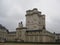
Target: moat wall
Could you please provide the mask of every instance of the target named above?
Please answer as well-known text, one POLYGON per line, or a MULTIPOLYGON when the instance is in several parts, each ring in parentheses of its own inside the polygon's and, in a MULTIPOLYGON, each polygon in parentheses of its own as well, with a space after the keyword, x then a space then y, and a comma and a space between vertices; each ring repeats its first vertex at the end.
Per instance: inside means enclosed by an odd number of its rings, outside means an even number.
POLYGON ((60 45, 60 44, 47 44, 49 43, 45 44, 35 43, 0 43, 0 45, 60 45))

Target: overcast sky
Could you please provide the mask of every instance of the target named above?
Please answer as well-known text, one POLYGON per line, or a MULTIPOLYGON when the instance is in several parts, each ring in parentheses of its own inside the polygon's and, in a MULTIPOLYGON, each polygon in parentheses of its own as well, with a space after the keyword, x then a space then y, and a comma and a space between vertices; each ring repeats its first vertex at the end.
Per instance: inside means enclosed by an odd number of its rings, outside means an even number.
POLYGON ((7 28, 8 29, 10 30, 8 31, 15 31, 17 26, 20 21, 23 21, 24 27, 25 25, 26 21, 25 23, 25 18, 26 10, 27 10, 31 9, 36 8, 40 11, 43 12, 41 13, 46 15, 46 29, 49 31, 53 32, 60 33, 60 0, 0 0, 0 24, 1 24, 7 28))

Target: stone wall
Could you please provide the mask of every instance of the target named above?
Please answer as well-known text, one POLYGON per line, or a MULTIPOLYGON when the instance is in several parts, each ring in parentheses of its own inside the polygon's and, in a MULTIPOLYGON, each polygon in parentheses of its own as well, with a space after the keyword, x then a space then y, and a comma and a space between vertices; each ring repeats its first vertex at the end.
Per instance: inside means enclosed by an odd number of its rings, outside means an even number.
POLYGON ((60 45, 60 44, 36 44, 30 43, 32 44, 24 43, 0 43, 0 45, 60 45))

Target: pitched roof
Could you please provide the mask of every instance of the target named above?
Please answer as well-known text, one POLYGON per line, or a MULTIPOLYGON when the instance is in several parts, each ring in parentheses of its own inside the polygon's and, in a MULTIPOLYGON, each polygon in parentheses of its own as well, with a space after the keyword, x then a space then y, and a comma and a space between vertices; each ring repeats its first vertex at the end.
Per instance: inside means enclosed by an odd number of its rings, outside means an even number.
POLYGON ((15 34, 17 32, 13 31, 15 32, 7 32, 10 34, 15 34))
POLYGON ((7 30, 5 27, 0 24, 0 29, 6 29, 7 30))

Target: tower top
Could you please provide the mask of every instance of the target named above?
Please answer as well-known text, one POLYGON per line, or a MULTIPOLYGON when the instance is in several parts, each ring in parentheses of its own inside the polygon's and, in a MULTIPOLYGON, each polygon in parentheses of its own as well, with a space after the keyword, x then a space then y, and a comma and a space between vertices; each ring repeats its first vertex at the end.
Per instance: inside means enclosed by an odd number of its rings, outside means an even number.
POLYGON ((37 8, 33 8, 32 10, 28 10, 26 11, 26 15, 38 14, 41 15, 41 14, 40 10, 39 12, 37 8))
POLYGON ((33 10, 39 10, 37 8, 33 8, 33 10))

